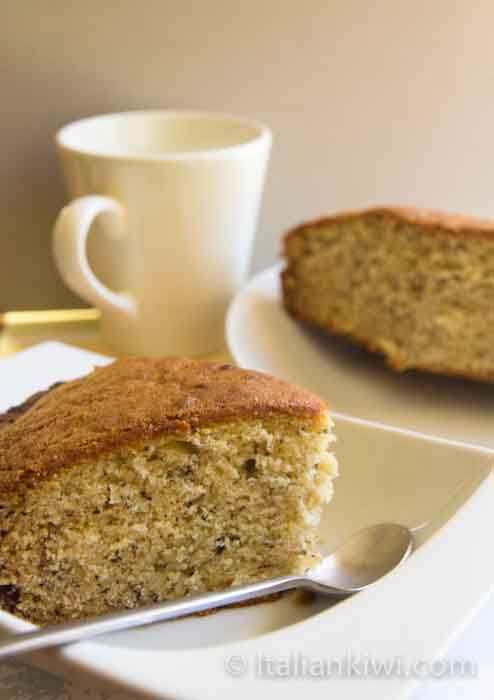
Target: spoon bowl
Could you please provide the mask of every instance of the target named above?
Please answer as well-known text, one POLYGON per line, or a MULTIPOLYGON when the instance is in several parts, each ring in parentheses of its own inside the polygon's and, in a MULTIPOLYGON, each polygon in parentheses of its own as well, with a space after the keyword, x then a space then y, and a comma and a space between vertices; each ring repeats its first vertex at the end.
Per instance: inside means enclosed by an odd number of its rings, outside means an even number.
POLYGON ((399 565, 411 553, 413 546, 413 536, 409 529, 401 525, 393 523, 381 523, 360 530, 353 534, 345 541, 315 569, 308 574, 309 578, 316 581, 320 584, 329 586, 336 596, 340 590, 342 596, 363 590, 374 583, 399 565))

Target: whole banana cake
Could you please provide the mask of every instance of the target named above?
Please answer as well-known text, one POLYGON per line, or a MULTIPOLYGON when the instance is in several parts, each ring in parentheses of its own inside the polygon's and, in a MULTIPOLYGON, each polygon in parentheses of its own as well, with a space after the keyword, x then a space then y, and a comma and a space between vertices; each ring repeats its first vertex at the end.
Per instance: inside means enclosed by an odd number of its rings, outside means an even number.
POLYGON ((301 225, 286 235, 284 253, 287 265, 282 274, 283 299, 286 309, 297 318, 384 355, 390 367, 399 371, 413 368, 485 381, 494 381, 494 346, 490 330, 494 324, 494 221, 411 208, 393 208, 389 207, 346 212, 301 225))
POLYGON ((172 358, 129 357, 94 370, 90 375, 42 391, 0 417, 0 606, 38 624, 81 618, 113 609, 129 608, 279 575, 302 572, 318 563, 317 528, 323 505, 330 500, 338 465, 331 451, 332 427, 326 404, 312 394, 264 374, 223 365, 172 358))

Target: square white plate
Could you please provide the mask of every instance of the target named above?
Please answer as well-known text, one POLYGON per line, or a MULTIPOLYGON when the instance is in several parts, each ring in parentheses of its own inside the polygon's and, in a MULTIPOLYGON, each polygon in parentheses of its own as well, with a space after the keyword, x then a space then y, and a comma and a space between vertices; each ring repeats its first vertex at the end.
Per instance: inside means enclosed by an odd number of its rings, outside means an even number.
MULTIPOLYGON (((371 658, 381 662, 399 657, 405 662, 427 661, 445 650, 462 627, 487 599, 494 580, 494 557, 490 539, 494 529, 494 492, 491 471, 492 452, 352 419, 337 418, 337 452, 341 468, 333 502, 327 507, 320 530, 327 551, 353 530, 376 521, 395 520, 417 529, 417 548, 411 558, 374 588, 334 605, 321 601, 302 604, 289 595, 276 602, 220 612, 211 616, 161 624, 31 656, 32 660, 57 673, 108 682, 137 696, 161 698, 218 699, 264 697, 294 699, 307 692, 311 698, 360 698, 365 689, 360 678, 270 680, 255 674, 258 654, 269 655, 282 661, 292 653, 316 661, 371 658), (236 669, 241 658, 247 669, 237 678, 226 669, 231 658, 236 669)), ((44 343, 0 362, 0 409, 5 409, 57 380, 68 380, 88 372, 94 364, 106 364, 110 359, 56 343, 44 343)), ((365 698, 380 700, 405 696, 415 684, 412 677, 366 678, 365 698)), ((5 612, 0 612, 0 627, 9 632, 28 630, 33 626, 5 612)))

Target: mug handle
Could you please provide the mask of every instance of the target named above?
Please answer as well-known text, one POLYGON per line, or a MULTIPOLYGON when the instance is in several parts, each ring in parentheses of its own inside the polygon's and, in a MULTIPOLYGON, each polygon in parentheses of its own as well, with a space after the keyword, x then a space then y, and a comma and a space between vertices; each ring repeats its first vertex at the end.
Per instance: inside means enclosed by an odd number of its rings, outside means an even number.
POLYGON ((103 310, 122 312, 128 314, 133 314, 137 311, 136 301, 129 295, 112 291, 99 280, 90 268, 87 256, 87 239, 93 221, 103 212, 112 214, 112 224, 110 231, 116 236, 122 232, 124 220, 124 209, 116 200, 110 197, 98 195, 90 195, 75 199, 60 211, 54 226, 53 233, 53 252, 57 268, 62 278, 69 288, 93 305, 103 310))

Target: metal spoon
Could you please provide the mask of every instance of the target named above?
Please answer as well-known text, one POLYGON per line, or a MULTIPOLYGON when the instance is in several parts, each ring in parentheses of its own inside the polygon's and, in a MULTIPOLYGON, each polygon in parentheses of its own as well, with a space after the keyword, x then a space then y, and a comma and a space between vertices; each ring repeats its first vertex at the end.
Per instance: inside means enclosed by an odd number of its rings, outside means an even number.
POLYGON ((172 602, 159 603, 135 609, 111 613, 77 622, 50 626, 34 632, 17 634, 0 640, 0 659, 41 649, 84 640, 103 634, 146 625, 156 622, 175 619, 183 616, 250 600, 276 593, 294 589, 303 589, 334 597, 345 597, 369 587, 405 560, 412 550, 413 541, 411 532, 405 527, 397 524, 383 523, 366 528, 355 533, 317 567, 306 575, 284 576, 230 588, 219 592, 208 593, 185 598, 172 602))

